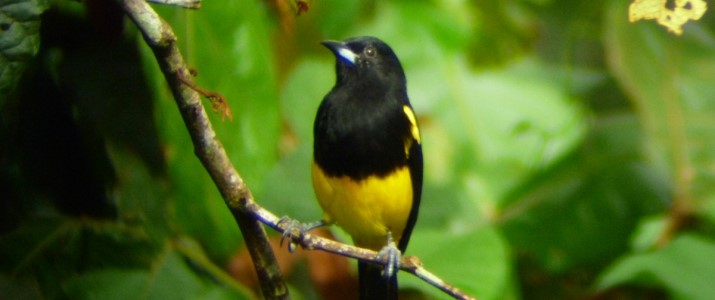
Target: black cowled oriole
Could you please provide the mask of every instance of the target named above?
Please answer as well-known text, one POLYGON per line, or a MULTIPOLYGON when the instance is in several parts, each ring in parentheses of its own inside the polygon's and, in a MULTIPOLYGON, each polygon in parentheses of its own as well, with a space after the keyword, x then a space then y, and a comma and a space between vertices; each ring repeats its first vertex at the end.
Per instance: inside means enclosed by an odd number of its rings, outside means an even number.
MULTIPOLYGON (((396 264, 400 254, 405 251, 418 214, 421 192, 423 167, 420 134, 415 115, 408 99, 405 75, 397 56, 387 44, 374 37, 356 37, 341 42, 327 41, 322 43, 336 55, 336 84, 323 100, 318 110, 314 125, 314 158, 312 168, 312 179, 317 198, 324 212, 324 222, 337 224, 349 234, 357 246, 372 249, 393 256, 392 266, 385 266, 386 270, 396 264), (395 243, 400 252, 395 251, 395 243)), ((397 299, 397 277, 394 268, 382 276, 380 267, 358 262, 360 299, 397 299)))

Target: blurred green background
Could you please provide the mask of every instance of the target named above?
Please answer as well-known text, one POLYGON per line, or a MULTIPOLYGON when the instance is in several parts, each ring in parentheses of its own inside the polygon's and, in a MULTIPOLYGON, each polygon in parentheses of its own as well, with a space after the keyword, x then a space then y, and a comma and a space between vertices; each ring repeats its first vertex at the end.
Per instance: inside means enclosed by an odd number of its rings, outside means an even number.
MULTIPOLYGON (((153 5, 172 26, 187 64, 198 71, 197 84, 226 95, 235 118, 231 123, 210 112, 214 127, 236 167, 261 204, 276 214, 309 221, 322 217, 309 180, 313 118, 319 102, 334 84, 334 57, 318 42, 361 35, 375 35, 391 45, 407 71, 408 91, 421 126, 425 160, 425 179, 420 216, 406 255, 418 255, 430 271, 479 299, 711 299, 715 293, 715 108, 715 19, 709 11, 701 20, 686 25, 682 37, 671 34, 651 20, 628 24, 628 0, 574 1, 559 0, 308 1, 308 11, 297 17, 295 1, 204 1, 197 11, 153 5)), ((101 0, 72 1, 0 0, 0 205, 0 299, 220 299, 257 297, 250 288, 233 280, 225 269, 243 242, 236 225, 211 180, 194 155, 188 134, 153 56, 136 29, 113 2, 101 0)), ((407 273, 400 273, 401 287, 416 299, 447 297, 407 273)), ((298 300, 318 297, 301 268, 288 277, 292 296, 298 300)))

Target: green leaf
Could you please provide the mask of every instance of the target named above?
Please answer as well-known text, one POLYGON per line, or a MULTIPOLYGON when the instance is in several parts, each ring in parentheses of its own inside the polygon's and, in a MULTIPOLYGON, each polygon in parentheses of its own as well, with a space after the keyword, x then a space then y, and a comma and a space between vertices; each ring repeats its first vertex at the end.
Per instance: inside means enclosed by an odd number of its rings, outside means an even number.
POLYGON ((701 212, 703 219, 708 221, 711 225, 715 225, 715 197, 711 197, 707 203, 703 208, 701 212))
POLYGON ((618 261, 602 274, 596 283, 596 288, 602 290, 626 284, 649 285, 647 286, 661 285, 668 291, 674 299, 711 299, 715 292, 712 280, 715 276, 715 241, 701 236, 687 234, 678 237, 664 248, 650 253, 629 255, 618 261))
POLYGON ((5 101, 14 89, 28 63, 36 54, 39 48, 40 40, 39 34, 40 22, 39 18, 41 13, 48 8, 48 3, 44 0, 2 0, 0 3, 0 107, 2 107, 5 101))
MULTIPOLYGON (((452 85, 449 96, 440 98, 433 110, 433 116, 436 120, 423 127, 424 138, 426 181, 457 184, 451 188, 462 192, 450 198, 456 207, 457 217, 452 216, 450 222, 471 226, 497 217, 500 206, 506 205, 512 200, 508 196, 514 187, 529 179, 531 175, 547 169, 572 151, 584 137, 586 127, 584 116, 579 106, 568 97, 563 73, 546 67, 536 60, 526 60, 515 63, 507 69, 476 74, 466 69, 456 59, 447 63, 454 64, 446 78, 452 85)), ((423 205, 442 205, 439 201, 426 199, 423 205)), ((430 187, 426 186, 425 193, 430 193, 430 187)))
MULTIPOLYGON (((95 221, 87 219, 79 220, 60 216, 27 218, 27 223, 10 234, 3 235, 0 241, 0 255, 6 258, 0 265, 3 274, 12 274, 11 283, 22 285, 33 281, 32 290, 54 299, 67 290, 66 280, 72 280, 79 273, 118 268, 139 268, 146 267, 155 255, 156 249, 150 244, 142 227, 134 227, 130 225, 111 222, 95 221)), ((91 284, 91 291, 103 289, 102 287, 91 284)), ((102 277, 102 280, 112 281, 114 277, 102 277)))
POLYGON ((322 34, 327 39, 341 39, 347 37, 345 32, 349 32, 362 15, 358 12, 365 11, 365 2, 357 0, 345 0, 343 1, 321 1, 318 5, 318 1, 313 1, 314 5, 311 6, 308 14, 305 14, 296 19, 299 22, 305 22, 297 24, 306 24, 308 26, 314 26, 318 27, 316 30, 322 34), (302 20, 309 19, 306 21, 302 20))
MULTIPOLYGON (((153 257, 152 265, 148 268, 123 268, 119 267, 97 268, 68 279, 63 282, 63 291, 72 299, 200 299, 248 299, 250 292, 231 281, 228 286, 220 286, 212 281, 207 281, 197 275, 196 269, 207 266, 209 262, 200 250, 188 248, 195 247, 186 239, 174 241, 181 244, 174 244, 165 247, 164 251, 153 257), (181 245, 183 253, 191 254, 198 260, 188 259, 183 256, 181 251, 173 246, 181 245)), ((212 269, 203 274, 215 274, 221 270, 210 265, 212 269)), ((228 278, 221 278, 217 283, 228 278)), ((124 256, 128 253, 120 253, 124 256)))
POLYGON ((285 122, 292 140, 297 144, 297 148, 284 156, 267 175, 260 190, 263 197, 257 200, 260 204, 277 214, 289 216, 304 221, 313 221, 321 218, 321 212, 313 193, 310 172, 310 166, 312 159, 313 124, 318 107, 323 98, 329 91, 335 81, 333 57, 326 48, 324 59, 320 60, 309 57, 301 61, 289 75, 281 94, 281 105, 285 122))
POLYGON ((236 290, 207 284, 204 280, 198 277, 179 253, 167 247, 166 251, 157 257, 151 269, 121 269, 117 268, 103 269, 97 269, 66 280, 63 285, 66 295, 73 299, 207 299, 246 299, 247 295, 240 293, 236 290))
POLYGON ((172 232, 171 228, 175 219, 170 209, 172 202, 167 200, 170 193, 166 186, 161 184, 161 180, 151 176, 149 168, 139 160, 135 154, 120 147, 109 145, 107 150, 113 163, 116 174, 116 189, 114 193, 120 215, 127 225, 136 227, 135 230, 140 231, 142 235, 146 235, 153 244, 160 247, 164 241, 172 232))
MULTIPOLYGON (((256 298, 250 295, 237 293, 237 292, 218 285, 212 286, 203 293, 198 295, 195 299, 208 300, 223 300, 246 299, 252 299, 256 298)), ((295 296, 292 293, 291 296, 295 296)))
POLYGON ((632 249, 637 252, 645 251, 652 248, 657 245, 658 240, 667 227, 668 215, 664 214, 653 216, 652 217, 642 218, 640 223, 634 233, 631 244, 632 249))
POLYGON ((321 59, 310 57, 301 60, 288 76, 284 87, 281 94, 281 106, 283 109, 283 115, 292 133, 296 135, 298 143, 307 145, 312 148, 313 134, 313 123, 320 103, 335 83, 335 71, 333 55, 326 48, 321 59))
MULTIPOLYGON (((460 126, 461 130, 473 133, 469 137, 482 163, 496 162, 502 167, 506 164, 516 168, 536 169, 552 164, 571 150, 583 139, 586 127, 584 117, 579 106, 568 97, 566 83, 558 79, 564 75, 557 70, 552 70, 538 61, 528 59, 516 63, 502 71, 492 72, 466 77, 461 83, 461 96, 455 100, 458 107, 464 110, 460 126)), ((517 171, 522 174, 529 174, 522 169, 517 171)))
POLYGON ((450 52, 457 50, 462 50, 467 41, 474 26, 469 12, 470 8, 464 3, 438 3, 426 1, 409 1, 389 2, 383 1, 376 4, 374 17, 371 22, 362 26, 356 26, 357 31, 353 32, 352 36, 363 35, 373 35, 386 41, 396 52, 402 62, 409 65, 416 60, 434 64, 439 61, 429 55, 445 51, 450 52), (426 56, 431 59, 425 60, 426 56))
POLYGON ((266 177, 262 188, 264 197, 258 200, 259 204, 265 208, 280 216, 288 216, 304 222, 316 221, 322 218, 322 212, 314 195, 311 177, 312 145, 305 144, 283 158, 266 177))
POLYGON ((168 250, 164 255, 157 260, 152 268, 147 295, 149 299, 169 299, 184 298, 193 295, 197 295, 203 292, 205 288, 204 284, 200 279, 187 265, 186 261, 176 252, 172 250, 168 250))
POLYGON ((104 270, 92 271, 68 280, 64 283, 64 288, 66 295, 73 299, 105 299, 109 300, 116 299, 146 299, 146 293, 150 276, 148 271, 137 269, 133 270, 117 269, 106 269, 104 270))
POLYGON ((582 148, 565 158, 553 167, 545 170, 514 190, 508 197, 501 218, 505 234, 516 249, 550 272, 559 273, 578 267, 590 267, 598 262, 606 263, 628 249, 631 235, 641 217, 662 211, 668 203, 669 196, 666 181, 646 163, 640 154, 639 141, 640 132, 635 117, 621 116, 601 121, 588 136, 582 148))
MULTIPOLYGON (((480 299, 502 299, 507 289, 510 276, 510 256, 508 246, 497 231, 488 226, 478 229, 460 233, 445 231, 427 230, 415 231, 411 239, 406 255, 415 255, 421 259, 425 268, 438 277, 467 293, 480 299)), ((400 273, 400 282, 401 288, 415 288, 429 295, 429 299, 450 299, 447 295, 436 288, 411 275, 400 273)))

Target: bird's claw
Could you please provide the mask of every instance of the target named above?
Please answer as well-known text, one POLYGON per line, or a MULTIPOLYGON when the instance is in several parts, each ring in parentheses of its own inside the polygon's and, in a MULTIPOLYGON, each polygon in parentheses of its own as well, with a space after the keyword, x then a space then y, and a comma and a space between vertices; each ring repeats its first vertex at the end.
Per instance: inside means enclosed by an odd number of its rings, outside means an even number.
POLYGON ((289 239, 288 246, 288 250, 292 253, 296 248, 296 241, 300 239, 303 234, 302 224, 299 221, 283 216, 278 223, 280 227, 280 225, 285 223, 287 224, 281 236, 280 243, 281 248, 286 237, 289 239), (298 233, 294 234, 297 229, 298 233))
POLYGON ((387 245, 382 248, 378 253, 377 258, 378 259, 385 262, 384 269, 382 274, 384 278, 388 279, 395 275, 399 269, 401 257, 401 252, 396 246, 392 238, 391 232, 388 232, 387 236, 388 240, 387 245))
POLYGON ((302 223, 298 221, 284 216, 279 220, 278 225, 287 224, 281 236, 280 245, 281 247, 283 245, 283 241, 287 238, 289 238, 288 249, 291 253, 294 252, 298 245, 302 240, 305 234, 309 231, 318 227, 324 226, 325 222, 321 220, 316 222, 308 223, 302 223))

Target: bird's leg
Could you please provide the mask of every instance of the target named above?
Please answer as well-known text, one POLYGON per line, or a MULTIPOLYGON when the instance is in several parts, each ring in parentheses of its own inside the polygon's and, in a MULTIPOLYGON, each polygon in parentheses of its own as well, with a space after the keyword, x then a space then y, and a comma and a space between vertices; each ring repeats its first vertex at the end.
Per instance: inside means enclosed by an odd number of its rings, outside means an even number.
POLYGON ((307 223, 302 223, 298 221, 285 216, 279 220, 278 224, 288 223, 286 227, 282 234, 280 245, 282 246, 284 238, 291 238, 288 244, 288 248, 290 252, 294 252, 297 243, 300 243, 306 233, 313 229, 324 226, 328 224, 325 220, 321 220, 307 223))
POLYGON ((385 260, 384 270, 382 274, 386 279, 396 276, 397 271, 399 270, 399 266, 401 257, 401 251, 397 248, 392 236, 391 230, 387 230, 387 245, 382 248, 378 253, 377 258, 381 260, 385 260))

